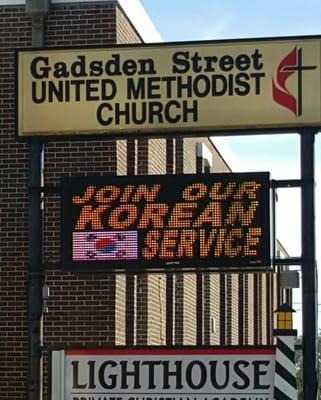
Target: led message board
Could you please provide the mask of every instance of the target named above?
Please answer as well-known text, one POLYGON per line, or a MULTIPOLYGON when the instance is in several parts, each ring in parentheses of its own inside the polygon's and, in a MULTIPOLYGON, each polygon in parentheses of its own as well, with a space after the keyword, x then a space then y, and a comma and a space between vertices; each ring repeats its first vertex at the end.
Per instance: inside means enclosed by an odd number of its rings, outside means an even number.
POLYGON ((204 131, 216 131, 228 133, 232 130, 287 129, 310 126, 321 127, 320 75, 320 37, 290 37, 284 38, 174 43, 87 48, 22 49, 17 51, 16 63, 17 111, 17 133, 19 137, 46 136, 46 137, 63 135, 77 139, 80 135, 161 134, 180 132, 185 135, 189 132, 204 135, 204 131))
POLYGON ((167 270, 184 267, 218 269, 222 268, 250 270, 259 270, 270 266, 269 189, 269 173, 221 173, 220 174, 186 175, 153 175, 149 176, 62 178, 62 199, 61 238, 62 266, 67 269, 100 270, 130 270, 163 269, 167 270))

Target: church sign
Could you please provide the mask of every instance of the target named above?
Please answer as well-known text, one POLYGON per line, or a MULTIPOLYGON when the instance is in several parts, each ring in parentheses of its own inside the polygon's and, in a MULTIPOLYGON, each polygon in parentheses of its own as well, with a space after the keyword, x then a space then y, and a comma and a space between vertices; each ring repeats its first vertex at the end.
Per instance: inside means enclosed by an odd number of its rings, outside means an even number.
POLYGON ((110 135, 183 133, 226 132, 277 128, 283 130, 308 126, 321 127, 321 117, 320 89, 320 49, 321 39, 317 37, 294 37, 285 39, 193 42, 89 48, 21 49, 16 52, 17 122, 17 133, 19 137, 48 136, 110 135))

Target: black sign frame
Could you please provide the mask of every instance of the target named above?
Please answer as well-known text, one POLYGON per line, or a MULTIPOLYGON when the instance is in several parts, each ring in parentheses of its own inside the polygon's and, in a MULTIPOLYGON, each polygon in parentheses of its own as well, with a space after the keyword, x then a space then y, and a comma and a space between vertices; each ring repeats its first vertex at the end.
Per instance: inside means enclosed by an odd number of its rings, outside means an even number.
MULTIPOLYGON (((252 173, 225 173, 201 174, 165 175, 112 176, 61 178, 61 265, 63 270, 88 273, 95 272, 113 273, 117 272, 169 272, 205 270, 223 272, 262 272, 271 270, 270 193, 270 176, 268 172, 256 172, 252 173), (72 247, 74 227, 80 215, 82 206, 72 205, 72 196, 78 196, 81 200, 89 186, 94 186, 98 190, 107 185, 123 188, 129 185, 147 185, 150 189, 152 185, 159 184, 171 190, 160 190, 157 196, 157 203, 165 203, 172 207, 180 200, 185 201, 178 197, 183 193, 183 189, 194 183, 201 183, 208 188, 216 182, 227 184, 234 181, 237 185, 242 183, 254 181, 261 185, 257 198, 259 205, 256 211, 254 220, 262 229, 262 236, 258 250, 258 257, 241 256, 233 259, 226 257, 218 257, 214 260, 210 260, 209 257, 199 258, 184 257, 169 259, 161 259, 145 260, 141 256, 144 240, 150 229, 142 229, 137 232, 137 259, 109 260, 95 260, 94 254, 90 260, 74 260, 72 247)), ((98 240, 93 230, 84 229, 81 233, 88 233, 88 240, 98 240)), ((206 199, 202 198, 200 202, 206 207, 206 199)), ((222 206, 227 207, 228 202, 224 205, 222 200, 222 206)), ((166 226, 161 230, 161 236, 166 226)), ((180 228, 179 235, 184 230, 180 228)), ((160 242, 164 239, 160 237, 160 242)))

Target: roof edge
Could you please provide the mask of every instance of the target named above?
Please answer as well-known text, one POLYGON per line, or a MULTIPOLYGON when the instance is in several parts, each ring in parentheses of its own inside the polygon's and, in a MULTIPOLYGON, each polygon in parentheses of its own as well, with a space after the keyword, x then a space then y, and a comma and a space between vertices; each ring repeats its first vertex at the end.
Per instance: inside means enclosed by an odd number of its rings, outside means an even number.
POLYGON ((144 42, 148 43, 157 42, 163 42, 162 38, 156 27, 143 6, 139 0, 118 0, 119 5, 120 5, 135 28, 140 35, 144 42))

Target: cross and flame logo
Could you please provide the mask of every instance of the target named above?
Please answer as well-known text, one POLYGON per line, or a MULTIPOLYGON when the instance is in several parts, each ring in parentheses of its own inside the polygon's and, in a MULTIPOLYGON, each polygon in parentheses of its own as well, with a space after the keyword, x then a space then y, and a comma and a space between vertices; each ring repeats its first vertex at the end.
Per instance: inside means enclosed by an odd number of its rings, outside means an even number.
POLYGON ((278 66, 276 74, 276 81, 272 79, 272 92, 274 101, 292 112, 296 118, 300 117, 302 114, 302 99, 303 77, 303 72, 316 69, 318 66, 313 66, 303 65, 302 60, 302 49, 295 46, 293 50, 282 59, 278 66), (287 87, 287 81, 292 75, 297 74, 297 87, 296 94, 291 93, 287 87))

